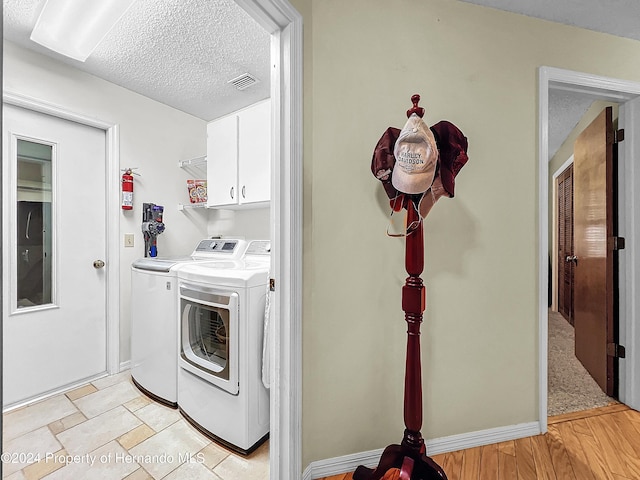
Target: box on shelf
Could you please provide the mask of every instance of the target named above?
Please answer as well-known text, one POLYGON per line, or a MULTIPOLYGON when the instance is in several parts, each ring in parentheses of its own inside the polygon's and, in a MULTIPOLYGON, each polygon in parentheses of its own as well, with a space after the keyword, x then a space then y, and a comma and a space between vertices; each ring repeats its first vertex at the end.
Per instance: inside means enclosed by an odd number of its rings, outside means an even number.
POLYGON ((198 203, 205 203, 207 200, 207 180, 200 180, 188 179, 187 182, 187 187, 188 189, 190 202, 193 204, 198 203))

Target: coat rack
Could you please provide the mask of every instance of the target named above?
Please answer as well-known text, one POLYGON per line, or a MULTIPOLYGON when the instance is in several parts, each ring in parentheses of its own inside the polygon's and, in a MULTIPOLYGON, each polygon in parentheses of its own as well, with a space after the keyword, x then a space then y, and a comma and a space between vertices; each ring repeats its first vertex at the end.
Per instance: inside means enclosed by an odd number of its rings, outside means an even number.
MULTIPOLYGON (((408 325, 404 393, 404 435, 400 445, 394 444, 386 447, 376 468, 372 469, 359 465, 353 476, 353 480, 380 480, 391 470, 400 469, 399 480, 447 480, 447 476, 441 467, 427 455, 424 440, 420 431, 422 426, 422 390, 420 340, 420 326, 426 306, 426 291, 420 276, 424 267, 424 246, 423 223, 416 209, 411 205, 412 199, 407 200, 407 225, 418 225, 406 237, 405 266, 408 276, 402 290, 402 308, 405 313, 405 320, 408 325)), ((414 95, 410 98, 414 106, 406 112, 408 117, 415 113, 422 118, 425 110, 417 105, 420 100, 420 95, 414 95)))

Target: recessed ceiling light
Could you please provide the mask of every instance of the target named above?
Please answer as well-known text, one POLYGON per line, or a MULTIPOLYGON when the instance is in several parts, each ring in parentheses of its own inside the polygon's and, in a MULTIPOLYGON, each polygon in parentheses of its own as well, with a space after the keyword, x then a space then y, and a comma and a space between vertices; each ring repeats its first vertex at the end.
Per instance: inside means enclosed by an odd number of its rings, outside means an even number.
POLYGON ((42 10, 31 35, 31 40, 49 49, 79 61, 85 61, 107 34, 136 0, 47 0, 42 10))

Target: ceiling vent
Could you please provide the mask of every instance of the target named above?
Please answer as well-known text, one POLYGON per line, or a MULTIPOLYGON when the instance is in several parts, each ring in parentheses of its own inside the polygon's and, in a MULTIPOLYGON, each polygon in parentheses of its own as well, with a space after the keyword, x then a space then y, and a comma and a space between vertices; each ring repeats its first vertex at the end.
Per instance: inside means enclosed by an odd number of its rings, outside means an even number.
POLYGON ((227 82, 232 84, 239 90, 244 90, 255 84, 259 82, 257 78, 247 73, 245 73, 227 82))

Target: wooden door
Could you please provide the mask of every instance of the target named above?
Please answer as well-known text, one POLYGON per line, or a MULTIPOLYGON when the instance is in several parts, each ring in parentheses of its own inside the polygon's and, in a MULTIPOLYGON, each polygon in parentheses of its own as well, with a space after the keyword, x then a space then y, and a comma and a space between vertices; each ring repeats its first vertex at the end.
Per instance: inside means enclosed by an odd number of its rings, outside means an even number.
POLYGON ((607 345, 614 343, 616 327, 614 316, 614 258, 612 246, 614 233, 615 208, 613 148, 614 137, 611 107, 607 107, 579 136, 574 145, 574 247, 577 260, 575 265, 574 312, 575 340, 575 352, 577 357, 607 395, 615 396, 615 357, 607 355, 607 345))
POLYGON ((573 202, 573 165, 571 165, 557 177, 558 231, 558 255, 557 259, 558 285, 558 310, 570 324, 574 324, 574 262, 573 202))

